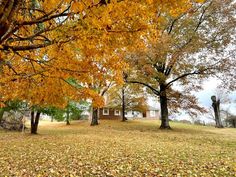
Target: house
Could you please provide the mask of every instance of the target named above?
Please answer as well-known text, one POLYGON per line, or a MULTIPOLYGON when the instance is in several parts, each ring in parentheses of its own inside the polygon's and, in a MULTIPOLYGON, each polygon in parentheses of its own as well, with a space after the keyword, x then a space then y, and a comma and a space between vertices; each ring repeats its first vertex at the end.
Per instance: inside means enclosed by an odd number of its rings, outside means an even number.
POLYGON ((146 98, 139 95, 137 95, 129 94, 125 96, 126 100, 122 100, 123 96, 119 94, 121 92, 117 92, 119 96, 115 95, 117 97, 112 97, 108 94, 106 94, 102 97, 104 97, 105 107, 99 109, 98 118, 101 119, 122 119, 122 104, 125 104, 126 109, 125 113, 125 117, 129 119, 140 118, 146 118, 155 119, 159 118, 159 109, 148 105, 146 101, 146 98))
POLYGON ((146 110, 146 114, 145 117, 153 119, 158 118, 160 117, 160 113, 159 109, 155 108, 156 107, 149 106, 147 112, 146 110))
POLYGON ((103 107, 105 108, 100 108, 99 111, 98 115, 99 119, 118 119, 122 117, 122 113, 121 110, 117 109, 109 108, 103 107))
MULTIPOLYGON (((145 112, 141 112, 136 110, 130 110, 125 112, 125 114, 126 118, 130 119, 137 118, 141 118, 158 119, 159 117, 159 110, 156 108, 149 106, 147 110, 145 112)), ((99 119, 121 119, 122 117, 122 111, 119 109, 117 109, 105 107, 99 109, 99 119)))
POLYGON ((129 119, 136 118, 141 118, 145 117, 145 113, 138 111, 134 110, 130 110, 130 111, 125 112, 125 117, 129 119))

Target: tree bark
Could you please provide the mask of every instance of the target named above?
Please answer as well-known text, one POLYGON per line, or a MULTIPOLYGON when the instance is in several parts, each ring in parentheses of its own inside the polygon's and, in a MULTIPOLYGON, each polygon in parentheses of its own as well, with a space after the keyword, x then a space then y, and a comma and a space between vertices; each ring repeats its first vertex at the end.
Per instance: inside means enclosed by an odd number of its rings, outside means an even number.
POLYGON ((233 128, 236 128, 236 120, 235 119, 233 120, 232 121, 233 128))
POLYGON ((98 108, 92 108, 92 120, 90 125, 93 126, 98 125, 98 108))
POLYGON ((67 106, 66 119, 66 125, 70 125, 70 121, 69 108, 67 106))
POLYGON ((0 123, 1 123, 4 113, 5 110, 2 108, 0 110, 0 123))
POLYGON ((41 114, 38 110, 36 113, 36 116, 34 111, 31 111, 31 134, 37 134, 38 126, 40 115, 41 114))
POLYGON ((222 122, 220 116, 220 100, 216 100, 216 96, 212 96, 211 98, 212 102, 212 106, 214 110, 214 111, 216 126, 214 127, 219 128, 223 128, 222 122))
POLYGON ((127 120, 127 118, 125 116, 125 110, 126 108, 125 103, 126 105, 125 100, 125 90, 123 86, 122 89, 122 120, 123 122, 127 120))
POLYGON ((0 18, 1 16, 0 23, 0 43, 2 43, 3 42, 1 38, 6 34, 10 27, 13 22, 14 17, 16 16, 19 9, 19 8, 21 1, 19 0, 3 0, 1 1, 0 14, 0 18))
POLYGON ((161 124, 160 129, 171 129, 170 124, 169 126, 168 110, 167 97, 166 90, 166 86, 163 84, 161 84, 160 87, 160 99, 161 115, 161 124))

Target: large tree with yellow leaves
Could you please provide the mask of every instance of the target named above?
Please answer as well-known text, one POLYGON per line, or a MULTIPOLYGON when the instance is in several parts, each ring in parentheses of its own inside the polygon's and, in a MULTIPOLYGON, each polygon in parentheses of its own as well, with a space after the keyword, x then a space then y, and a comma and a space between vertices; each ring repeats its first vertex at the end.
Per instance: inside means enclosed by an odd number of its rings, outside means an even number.
POLYGON ((70 99, 75 100, 91 98, 96 108, 102 105, 101 98, 91 85, 94 84, 94 80, 104 82, 107 77, 114 79, 121 78, 121 70, 124 65, 120 60, 126 50, 133 50, 133 46, 142 46, 146 43, 139 39, 141 35, 145 34, 146 30, 154 26, 153 19, 155 19, 155 26, 161 25, 164 22, 157 17, 161 13, 166 13, 172 16, 175 16, 188 10, 192 6, 192 1, 188 0, 183 0, 179 1, 173 0, 110 0, 62 0, 58 1, 52 0, 0 0, 0 62, 1 76, 0 80, 1 88, 1 102, 16 99, 26 100, 33 106, 52 106, 64 107, 70 99), (71 78, 75 80, 76 85, 67 81, 71 78))

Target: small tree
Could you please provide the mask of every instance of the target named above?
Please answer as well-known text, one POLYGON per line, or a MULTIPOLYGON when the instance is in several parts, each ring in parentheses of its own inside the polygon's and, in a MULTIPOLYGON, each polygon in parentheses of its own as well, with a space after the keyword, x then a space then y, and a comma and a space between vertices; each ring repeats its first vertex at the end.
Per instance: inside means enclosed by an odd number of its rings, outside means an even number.
POLYGON ((227 124, 229 124, 230 127, 236 128, 236 116, 235 115, 231 115, 225 120, 227 124))
POLYGON ((82 101, 78 103, 73 101, 70 101, 67 106, 63 109, 64 108, 52 107, 45 108, 40 111, 44 114, 51 116, 51 122, 54 119, 58 121, 66 121, 66 124, 69 125, 70 125, 70 120, 79 120, 81 117, 82 112, 86 110, 88 106, 88 103, 86 101, 82 101))
POLYGON ((126 84, 122 86, 116 86, 112 88, 108 91, 108 101, 107 105, 110 107, 115 108, 122 110, 122 121, 126 121, 127 119, 125 116, 125 112, 127 111, 134 110, 142 112, 145 112, 147 109, 147 101, 146 103, 147 98, 147 94, 144 90, 140 85, 126 84))
POLYGON ((70 120, 79 120, 81 117, 82 112, 86 110, 86 106, 84 106, 88 104, 87 103, 86 101, 82 101, 79 103, 75 103, 77 102, 70 101, 65 109, 66 117, 66 124, 69 125, 70 125, 70 120))
POLYGON ((64 119, 64 110, 62 108, 52 107, 46 107, 48 108, 44 108, 42 111, 42 113, 47 115, 51 117, 51 121, 52 123, 54 119, 58 121, 63 121, 64 119))

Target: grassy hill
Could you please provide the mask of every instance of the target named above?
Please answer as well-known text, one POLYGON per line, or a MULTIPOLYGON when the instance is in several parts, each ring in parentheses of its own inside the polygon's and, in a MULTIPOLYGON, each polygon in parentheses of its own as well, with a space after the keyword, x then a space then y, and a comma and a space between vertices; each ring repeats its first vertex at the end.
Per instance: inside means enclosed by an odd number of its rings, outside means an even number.
POLYGON ((233 177, 236 173, 236 129, 216 129, 212 127, 197 126, 178 123, 172 123, 173 130, 169 130, 163 131, 158 129, 160 121, 152 120, 138 120, 123 123, 119 121, 102 121, 100 125, 96 127, 90 127, 88 122, 74 122, 69 126, 64 125, 64 123, 42 123, 39 128, 39 135, 34 135, 11 132, 0 131, 0 176, 85 176, 200 176, 204 177, 213 176, 220 176, 233 177))

